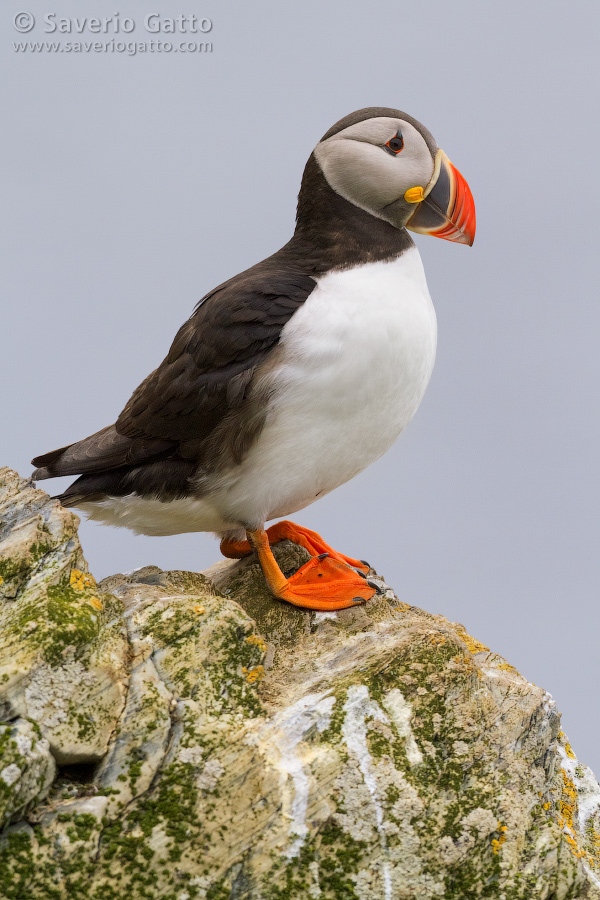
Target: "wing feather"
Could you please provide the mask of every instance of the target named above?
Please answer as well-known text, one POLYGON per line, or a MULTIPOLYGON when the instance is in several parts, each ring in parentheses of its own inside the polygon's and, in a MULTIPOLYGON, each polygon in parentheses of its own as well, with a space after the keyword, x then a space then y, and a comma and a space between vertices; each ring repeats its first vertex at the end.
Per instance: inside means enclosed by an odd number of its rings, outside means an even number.
POLYGON ((83 440, 35 458, 32 463, 38 467, 34 475, 38 480, 67 474, 86 476, 74 489, 72 499, 88 489, 94 496, 103 485, 131 489, 137 484, 141 489, 172 472, 186 473, 199 467, 214 468, 214 458, 222 455, 239 461, 260 431, 264 417, 252 392, 253 375, 275 346, 286 323, 314 289, 316 282, 311 276, 286 270, 276 255, 223 284, 200 301, 191 317, 179 330, 165 359, 136 389, 115 423, 83 440), (116 473, 106 478, 86 478, 112 472, 116 473))

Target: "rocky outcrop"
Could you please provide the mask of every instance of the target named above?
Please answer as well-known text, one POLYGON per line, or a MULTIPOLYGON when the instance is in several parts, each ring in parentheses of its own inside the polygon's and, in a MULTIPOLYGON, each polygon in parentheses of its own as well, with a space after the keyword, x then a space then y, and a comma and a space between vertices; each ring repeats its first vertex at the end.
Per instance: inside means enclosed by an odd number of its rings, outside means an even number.
MULTIPOLYGON (((600 789, 592 773, 575 759, 551 697, 455 623, 404 603, 372 572, 382 591, 364 606, 336 613, 310 613, 276 602, 269 596, 255 560, 223 561, 202 574, 145 569, 95 582, 85 566, 76 532, 77 518, 8 469, 0 470, 0 699, 3 723, 0 728, 0 897, 15 900, 115 900, 119 898, 301 900, 427 900, 600 898, 600 789)), ((285 541, 275 549, 282 568, 293 571, 305 559, 302 549, 285 541)))
POLYGON ((1 469, 0 478, 0 717, 8 722, 19 716, 37 723, 58 764, 98 762, 105 756, 110 738, 119 720, 125 699, 129 647, 121 617, 122 607, 118 600, 106 592, 99 592, 84 560, 77 535, 78 518, 9 470, 1 469))

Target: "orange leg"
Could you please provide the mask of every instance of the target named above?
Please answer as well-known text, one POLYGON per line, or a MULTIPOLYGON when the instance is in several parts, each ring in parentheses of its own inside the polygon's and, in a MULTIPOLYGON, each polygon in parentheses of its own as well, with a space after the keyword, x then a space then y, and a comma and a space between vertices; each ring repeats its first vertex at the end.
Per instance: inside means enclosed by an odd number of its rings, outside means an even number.
MULTIPOLYGON (((366 573, 369 571, 369 566, 363 561, 352 558, 338 552, 328 545, 318 533, 298 525, 288 520, 283 520, 270 527, 266 532, 271 545, 285 539, 288 539, 304 548, 313 556, 318 556, 327 553, 329 557, 366 573)), ((223 540, 221 544, 221 551, 223 555, 229 558, 239 559, 249 555, 253 551, 249 541, 235 541, 223 540)))
POLYGON ((286 579, 272 553, 268 533, 261 531, 247 532, 249 543, 256 552, 264 575, 270 590, 277 597, 299 607, 316 610, 334 610, 348 608, 365 602, 376 592, 377 588, 339 559, 328 556, 314 556, 290 578, 286 579))

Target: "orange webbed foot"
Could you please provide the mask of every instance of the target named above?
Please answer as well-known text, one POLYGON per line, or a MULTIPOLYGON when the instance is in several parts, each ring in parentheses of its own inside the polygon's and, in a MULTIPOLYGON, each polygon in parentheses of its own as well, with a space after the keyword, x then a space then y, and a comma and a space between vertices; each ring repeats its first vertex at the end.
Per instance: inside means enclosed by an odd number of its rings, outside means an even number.
MULTIPOLYGON (((247 532, 250 545, 256 550, 263 573, 270 589, 274 596, 299 607, 314 610, 335 610, 349 608, 366 602, 379 589, 372 583, 367 581, 365 575, 357 572, 337 554, 333 556, 326 551, 314 556, 288 579, 282 573, 270 547, 269 533, 264 531, 247 532)), ((287 527, 285 537, 290 533, 287 527)))
POLYGON ((364 603, 376 592, 376 588, 352 568, 336 559, 324 554, 312 558, 287 580, 285 585, 279 588, 276 594, 279 598, 299 607, 319 611, 345 609, 364 603))
POLYGON ((268 528, 267 533, 270 543, 273 544, 285 539, 288 539, 304 548, 314 557, 327 553, 329 557, 368 574, 369 565, 363 561, 342 554, 335 550, 316 532, 298 525, 288 520, 283 520, 268 528))
MULTIPOLYGON (((314 557, 326 554, 330 557, 367 574, 370 568, 364 560, 359 560, 340 553, 327 544, 321 536, 316 532, 298 525, 288 520, 283 520, 267 528, 266 532, 271 545, 287 539, 303 547, 314 557)), ((252 547, 248 540, 232 540, 224 538, 221 542, 220 548, 222 555, 228 558, 237 559, 244 558, 252 553, 252 547)))

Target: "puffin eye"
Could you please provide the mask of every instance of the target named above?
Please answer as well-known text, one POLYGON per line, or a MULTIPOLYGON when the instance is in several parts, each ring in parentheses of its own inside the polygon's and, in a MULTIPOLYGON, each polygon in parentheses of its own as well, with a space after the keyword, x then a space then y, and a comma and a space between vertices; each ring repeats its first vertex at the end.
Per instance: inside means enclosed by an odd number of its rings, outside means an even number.
POLYGON ((402 150, 404 146, 403 136, 400 130, 398 130, 395 136, 392 138, 384 145, 384 149, 392 155, 397 156, 402 150))

